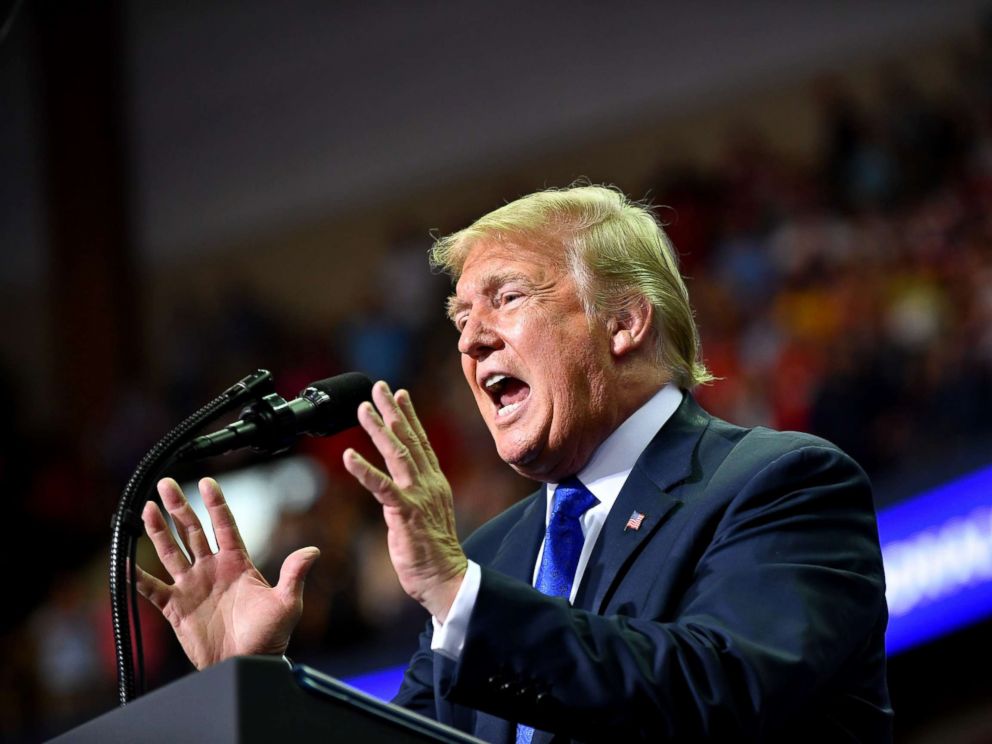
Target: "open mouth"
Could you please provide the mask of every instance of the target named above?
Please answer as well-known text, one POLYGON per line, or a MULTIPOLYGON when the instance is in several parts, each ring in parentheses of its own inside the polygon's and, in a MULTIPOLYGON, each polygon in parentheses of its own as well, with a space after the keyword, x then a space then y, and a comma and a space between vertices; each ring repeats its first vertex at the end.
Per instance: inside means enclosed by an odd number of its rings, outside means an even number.
POLYGON ((497 372, 485 378, 483 386, 494 402, 497 417, 507 416, 519 408, 530 395, 530 386, 525 382, 517 378, 497 372))

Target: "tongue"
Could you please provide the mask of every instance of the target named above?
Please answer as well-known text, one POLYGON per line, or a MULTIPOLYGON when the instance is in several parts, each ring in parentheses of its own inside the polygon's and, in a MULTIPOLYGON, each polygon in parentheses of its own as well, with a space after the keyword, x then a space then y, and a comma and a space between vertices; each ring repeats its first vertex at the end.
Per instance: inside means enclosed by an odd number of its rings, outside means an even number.
POLYGON ((517 379, 509 379, 504 382, 502 391, 499 398, 500 406, 503 407, 523 401, 529 394, 530 390, 529 385, 517 379))

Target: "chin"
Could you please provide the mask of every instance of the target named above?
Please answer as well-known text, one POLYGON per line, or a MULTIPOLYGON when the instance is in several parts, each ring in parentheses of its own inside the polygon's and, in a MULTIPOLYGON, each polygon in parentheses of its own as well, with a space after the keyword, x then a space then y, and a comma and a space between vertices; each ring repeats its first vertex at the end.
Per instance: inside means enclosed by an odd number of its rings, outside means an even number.
POLYGON ((541 448, 533 444, 529 444, 518 442, 502 442, 496 440, 497 453, 502 460, 509 465, 522 474, 526 474, 527 467, 537 459, 541 448))
POLYGON ((532 450, 515 448, 503 448, 497 447, 498 454, 502 460, 512 467, 525 466, 534 461, 538 454, 532 450))

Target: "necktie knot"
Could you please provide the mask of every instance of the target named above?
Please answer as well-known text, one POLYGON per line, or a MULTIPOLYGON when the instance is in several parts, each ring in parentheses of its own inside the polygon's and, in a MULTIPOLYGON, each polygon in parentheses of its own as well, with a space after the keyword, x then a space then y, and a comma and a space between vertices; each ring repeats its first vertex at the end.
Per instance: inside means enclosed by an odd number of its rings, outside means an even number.
POLYGON ((560 482, 555 491, 552 506, 550 521, 555 523, 556 517, 570 519, 578 519, 589 509, 599 502, 597 498, 574 476, 560 482))

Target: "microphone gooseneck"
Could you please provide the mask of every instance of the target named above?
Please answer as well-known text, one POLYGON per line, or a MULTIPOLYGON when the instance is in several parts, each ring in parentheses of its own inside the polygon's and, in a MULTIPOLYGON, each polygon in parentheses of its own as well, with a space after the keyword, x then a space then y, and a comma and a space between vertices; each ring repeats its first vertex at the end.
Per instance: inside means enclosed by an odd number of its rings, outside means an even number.
POLYGON ((235 384, 191 415, 170 431, 147 452, 126 485, 111 523, 112 534, 109 567, 109 584, 111 599, 111 614, 118 679, 119 704, 123 707, 144 690, 144 671, 140 624, 137 608, 136 575, 136 544, 143 531, 140 511, 155 481, 173 460, 175 453, 195 430, 250 400, 272 390, 272 375, 266 370, 259 370, 235 384), (135 668, 135 655, 137 659, 137 675, 135 668))
POLYGON ((136 545, 144 530, 140 512, 157 479, 176 461, 201 459, 244 447, 271 454, 283 451, 300 435, 321 436, 333 434, 356 425, 358 405, 371 397, 372 382, 362 373, 348 373, 315 382, 302 391, 299 397, 288 402, 273 392, 272 376, 267 370, 259 370, 229 388, 171 430, 144 456, 125 487, 113 519, 109 571, 112 617, 118 678, 119 703, 123 707, 144 691, 144 676, 141 631, 137 606, 136 545), (241 413, 241 420, 215 433, 190 440, 192 433, 250 401, 241 413))

